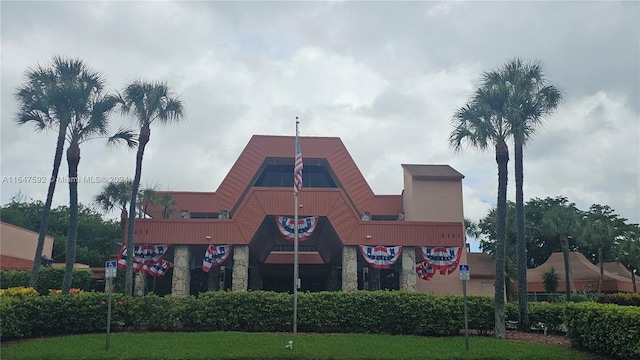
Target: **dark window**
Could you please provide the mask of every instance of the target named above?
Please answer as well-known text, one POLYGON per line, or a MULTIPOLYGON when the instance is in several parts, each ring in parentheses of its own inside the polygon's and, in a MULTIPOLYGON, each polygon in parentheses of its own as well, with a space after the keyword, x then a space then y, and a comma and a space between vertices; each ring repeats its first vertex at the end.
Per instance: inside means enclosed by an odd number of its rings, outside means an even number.
MULTIPOLYGON (((266 166, 256 181, 254 186, 259 187, 293 187, 293 165, 281 164, 272 164, 266 166)), ((303 171, 303 187, 326 188, 335 188, 338 187, 324 165, 310 165, 305 164, 303 171)))

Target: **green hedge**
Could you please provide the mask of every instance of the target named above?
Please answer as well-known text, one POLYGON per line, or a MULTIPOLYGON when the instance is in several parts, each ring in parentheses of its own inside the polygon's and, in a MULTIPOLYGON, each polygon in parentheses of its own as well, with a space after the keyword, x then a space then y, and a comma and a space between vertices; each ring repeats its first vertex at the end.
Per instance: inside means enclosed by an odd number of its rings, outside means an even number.
POLYGON ((640 359, 640 308, 608 304, 586 303, 566 304, 565 316, 568 333, 573 345, 594 352, 614 356, 625 359, 640 359))
POLYGON ((602 294, 598 296, 597 301, 599 303, 607 303, 620 305, 631 306, 640 306, 640 293, 614 293, 612 294, 602 294))
MULTIPOLYGON (((427 335, 436 336, 457 335, 464 325, 462 296, 437 296, 421 293, 397 291, 363 291, 352 293, 334 292, 298 293, 298 329, 302 332, 342 332, 427 335)), ((196 297, 179 298, 153 295, 127 297, 121 294, 113 294, 112 330, 117 331, 123 330, 170 331, 215 331, 285 332, 292 330, 293 299, 290 294, 261 291, 241 292, 220 292, 205 292, 196 297)), ((79 294, 36 296, 0 296, 1 339, 12 339, 75 333, 101 332, 106 330, 107 293, 86 292, 79 294)), ((490 332, 494 327, 494 305, 492 297, 468 296, 468 320, 470 329, 490 332)), ((531 323, 544 323, 551 329, 563 323, 563 304, 529 303, 531 323)), ((506 320, 517 320, 517 305, 510 303, 506 305, 506 320)))
MULTIPOLYGON (((49 289, 61 289, 65 268, 55 268, 47 266, 42 266, 39 271, 37 292, 44 295, 49 293, 49 289)), ((0 288, 5 289, 15 287, 28 287, 29 281, 31 275, 31 271, 4 270, 0 270, 0 288)), ((90 290, 92 275, 90 270, 86 269, 75 269, 73 275, 71 287, 80 289, 86 291, 90 290)))

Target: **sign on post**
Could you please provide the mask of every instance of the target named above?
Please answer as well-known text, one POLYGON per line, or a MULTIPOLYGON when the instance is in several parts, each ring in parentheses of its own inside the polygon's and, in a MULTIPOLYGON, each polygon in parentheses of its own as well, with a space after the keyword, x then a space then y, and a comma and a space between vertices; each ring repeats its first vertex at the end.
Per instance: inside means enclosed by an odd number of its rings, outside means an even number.
POLYGON ((460 264, 459 267, 460 280, 470 280, 470 272, 469 265, 467 264, 460 264))
POLYGON ((468 331, 467 296, 466 282, 470 279, 470 269, 468 264, 460 264, 459 267, 460 279, 463 280, 463 285, 464 313, 465 335, 465 349, 469 351, 469 338, 468 331))
POLYGON ((117 262, 115 261, 106 261, 105 266, 105 278, 115 278, 117 275, 117 262))

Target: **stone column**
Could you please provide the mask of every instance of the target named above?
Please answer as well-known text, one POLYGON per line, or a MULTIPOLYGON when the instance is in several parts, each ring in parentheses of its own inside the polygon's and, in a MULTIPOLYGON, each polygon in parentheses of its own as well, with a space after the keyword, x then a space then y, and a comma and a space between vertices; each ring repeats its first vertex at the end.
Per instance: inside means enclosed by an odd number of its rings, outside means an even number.
POLYGON ((135 274, 134 289, 134 296, 144 296, 145 294, 146 278, 146 274, 140 271, 135 274))
POLYGON ((248 279, 249 257, 249 250, 248 245, 233 245, 233 259, 232 282, 232 291, 247 291, 248 287, 248 279))
POLYGON ((416 267, 416 254, 415 247, 404 246, 402 251, 400 279, 400 289, 413 292, 416 291, 416 287, 417 277, 415 269, 416 267))
POLYGON ((342 255, 342 292, 352 292, 357 291, 358 287, 357 276, 357 246, 343 246, 342 255))
POLYGON ((190 295, 190 253, 188 245, 176 245, 175 247, 173 272, 172 283, 172 295, 179 297, 186 297, 190 295))

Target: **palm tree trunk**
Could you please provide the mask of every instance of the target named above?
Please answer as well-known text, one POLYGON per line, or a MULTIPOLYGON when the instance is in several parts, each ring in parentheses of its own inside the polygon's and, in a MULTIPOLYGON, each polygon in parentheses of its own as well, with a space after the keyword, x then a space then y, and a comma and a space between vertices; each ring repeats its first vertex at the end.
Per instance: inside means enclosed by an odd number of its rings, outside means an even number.
POLYGON ((44 244, 49 222, 52 201, 56 185, 64 147, 66 130, 67 130, 67 123, 60 122, 58 135, 51 178, 50 179, 46 200, 43 209, 38 239, 31 276, 29 282, 29 286, 33 288, 37 288, 42 255, 44 248, 44 244))
POLYGON ((78 143, 72 143, 67 150, 67 156, 69 180, 70 215, 67 241, 66 260, 66 266, 61 289, 63 294, 68 294, 71 287, 73 276, 74 265, 76 257, 76 247, 78 224, 78 166, 80 159, 80 151, 78 143))
POLYGON ((562 248, 564 261, 565 273, 565 292, 566 300, 570 302, 571 285, 570 264, 569 254, 568 247, 568 241, 567 237, 563 235, 561 239, 562 248))
POLYGON ((598 246, 598 250, 599 270, 599 277, 598 292, 599 296, 601 293, 601 289, 603 281, 603 267, 602 250, 602 246, 598 246))
POLYGON ((509 158, 507 144, 503 141, 496 143, 496 161, 498 165, 498 185, 497 208, 496 251, 495 298, 495 333, 496 337, 502 339, 506 338, 505 309, 505 270, 505 265, 506 243, 505 239, 506 231, 506 201, 508 174, 508 170, 507 166, 509 158))
POLYGON ((518 326, 521 331, 528 331, 530 327, 529 321, 527 299, 527 254, 525 233, 524 212, 523 179, 523 144, 522 139, 518 137, 515 140, 514 150, 516 194, 516 225, 517 261, 517 277, 518 289, 517 289, 519 317, 518 326))
POLYGON ((635 276, 635 272, 633 270, 631 273, 632 278, 633 292, 636 293, 638 292, 637 289, 635 276))
POLYGON ((136 203, 141 177, 142 165, 144 150, 150 138, 150 128, 149 124, 145 124, 141 129, 138 148, 136 156, 136 165, 134 178, 132 184, 131 198, 130 203, 129 218, 127 232, 127 252, 125 282, 125 295, 132 295, 133 287, 133 265, 134 243, 135 225, 136 203))

